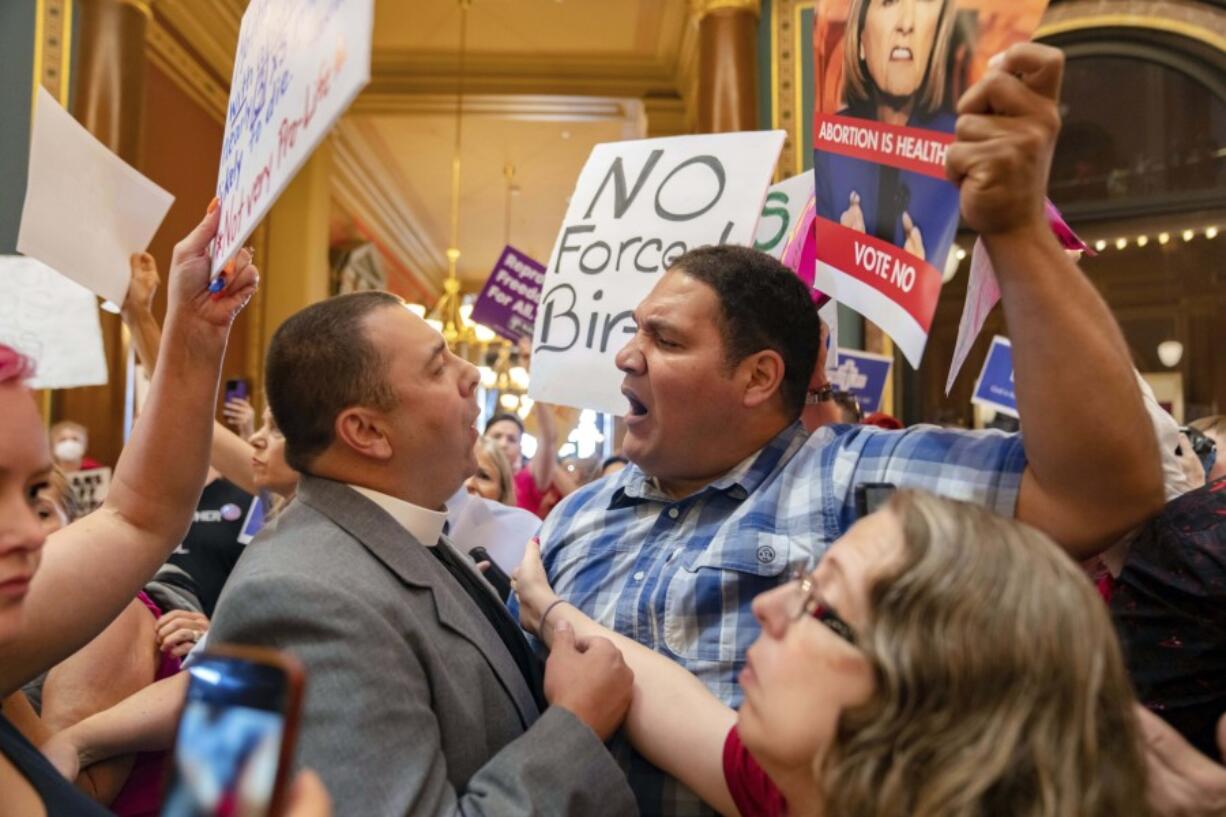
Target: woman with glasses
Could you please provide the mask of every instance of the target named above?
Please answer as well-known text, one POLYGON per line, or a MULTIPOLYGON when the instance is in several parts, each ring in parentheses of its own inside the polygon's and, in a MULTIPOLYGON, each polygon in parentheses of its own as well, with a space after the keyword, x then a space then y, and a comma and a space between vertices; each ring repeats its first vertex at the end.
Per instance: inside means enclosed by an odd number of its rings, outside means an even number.
POLYGON ((1041 532, 973 506, 916 492, 899 492, 883 510, 862 520, 828 550, 813 572, 756 598, 753 611, 763 627, 740 676, 745 701, 738 711, 727 709, 701 682, 665 657, 600 626, 552 594, 533 544, 515 577, 523 624, 549 643, 558 629, 572 629, 579 640, 599 635, 613 639, 636 674, 635 696, 624 728, 638 751, 726 815, 827 815, 831 817, 967 817, 982 815, 1076 815, 1092 817, 1145 814, 1145 768, 1130 689, 1107 612, 1076 565, 1041 532))

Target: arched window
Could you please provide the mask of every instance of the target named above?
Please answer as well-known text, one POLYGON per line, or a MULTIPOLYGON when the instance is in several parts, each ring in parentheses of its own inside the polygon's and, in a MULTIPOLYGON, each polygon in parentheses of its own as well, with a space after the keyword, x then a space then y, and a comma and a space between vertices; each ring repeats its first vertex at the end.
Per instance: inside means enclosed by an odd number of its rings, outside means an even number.
POLYGON ((1196 43, 1156 32, 1115 32, 1100 29, 1082 34, 1072 33, 1048 41, 1063 48, 1068 56, 1062 103, 1063 127, 1055 156, 1049 188, 1053 199, 1071 218, 1114 218, 1226 206, 1226 88, 1220 54, 1200 54, 1196 43))

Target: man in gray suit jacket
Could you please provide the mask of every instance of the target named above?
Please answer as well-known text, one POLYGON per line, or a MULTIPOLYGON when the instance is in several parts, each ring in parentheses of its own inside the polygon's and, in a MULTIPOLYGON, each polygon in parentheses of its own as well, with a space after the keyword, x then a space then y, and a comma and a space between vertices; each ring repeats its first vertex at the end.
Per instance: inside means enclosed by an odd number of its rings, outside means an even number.
POLYGON ((638 813, 623 773, 602 744, 625 717, 634 678, 609 641, 556 645, 543 674, 517 626, 469 560, 457 554, 445 535, 445 501, 474 469, 477 370, 448 350, 440 335, 386 292, 344 295, 306 308, 281 325, 271 342, 267 362, 267 398, 285 440, 288 461, 302 473, 298 495, 273 526, 253 542, 236 566, 218 603, 209 640, 259 645, 289 651, 304 663, 308 677, 297 759, 318 770, 336 801, 337 813, 378 817, 441 815, 630 815, 638 813))

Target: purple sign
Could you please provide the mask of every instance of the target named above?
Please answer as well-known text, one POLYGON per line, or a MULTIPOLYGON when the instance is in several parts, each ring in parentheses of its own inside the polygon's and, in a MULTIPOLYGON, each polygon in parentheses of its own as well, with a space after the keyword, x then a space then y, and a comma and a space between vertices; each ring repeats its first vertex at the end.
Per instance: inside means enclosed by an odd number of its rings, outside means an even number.
POLYGON ((533 337, 536 309, 545 277, 545 267, 508 245, 504 250, 474 304, 471 320, 484 325, 511 341, 533 337))

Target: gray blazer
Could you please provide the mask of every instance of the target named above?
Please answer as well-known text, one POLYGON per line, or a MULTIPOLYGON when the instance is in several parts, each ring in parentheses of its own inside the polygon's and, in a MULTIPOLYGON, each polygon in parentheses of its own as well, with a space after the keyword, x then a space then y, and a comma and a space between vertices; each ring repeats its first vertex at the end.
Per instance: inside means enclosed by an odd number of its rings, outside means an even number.
POLYGON ((541 715, 511 655, 479 609, 436 558, 375 503, 341 483, 303 475, 297 497, 276 522, 246 549, 222 592, 209 633, 210 642, 250 644, 286 650, 302 661, 308 674, 297 761, 319 772, 334 799, 337 814, 376 817, 570 815, 621 817, 638 813, 625 776, 594 732, 567 711, 553 706, 541 715))

